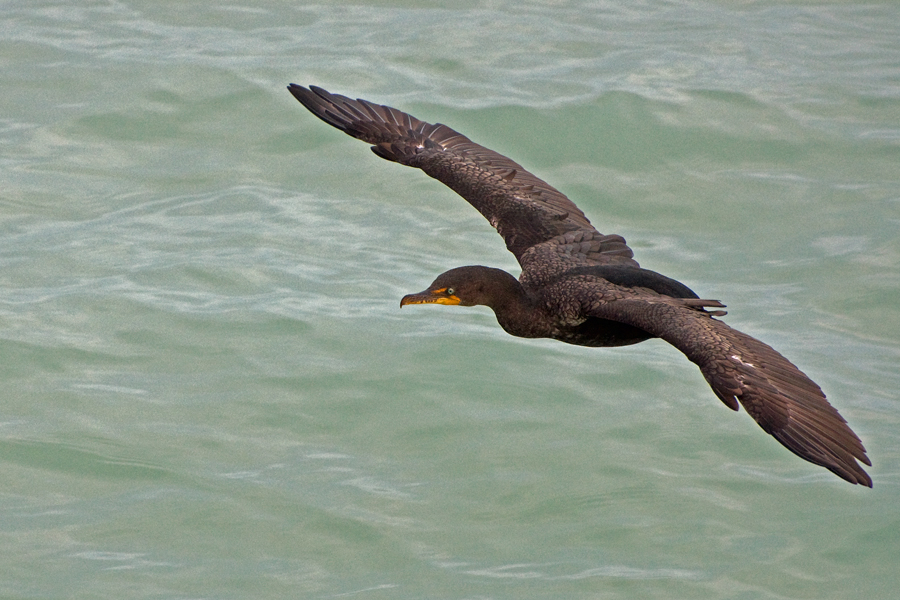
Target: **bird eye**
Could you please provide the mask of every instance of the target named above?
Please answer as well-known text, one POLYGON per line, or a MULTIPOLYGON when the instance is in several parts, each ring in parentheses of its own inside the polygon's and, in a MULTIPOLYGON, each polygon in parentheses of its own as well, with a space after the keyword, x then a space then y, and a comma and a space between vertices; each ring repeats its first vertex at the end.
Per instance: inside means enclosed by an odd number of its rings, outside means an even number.
POLYGON ((455 291, 454 288, 451 287, 446 289, 446 294, 449 295, 454 295, 455 291))

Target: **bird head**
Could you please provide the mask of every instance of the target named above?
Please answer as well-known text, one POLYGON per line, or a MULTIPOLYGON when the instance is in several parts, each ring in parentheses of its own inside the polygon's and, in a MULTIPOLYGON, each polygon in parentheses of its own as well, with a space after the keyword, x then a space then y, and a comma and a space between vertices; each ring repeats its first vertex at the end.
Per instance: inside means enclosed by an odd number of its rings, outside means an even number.
POLYGON ((516 279, 503 270, 480 266, 467 266, 452 269, 440 274, 428 288, 420 292, 404 296, 399 303, 401 307, 410 304, 435 304, 469 306, 482 305, 493 305, 494 292, 498 289, 498 282, 509 284, 506 280, 510 280, 517 286, 516 279))

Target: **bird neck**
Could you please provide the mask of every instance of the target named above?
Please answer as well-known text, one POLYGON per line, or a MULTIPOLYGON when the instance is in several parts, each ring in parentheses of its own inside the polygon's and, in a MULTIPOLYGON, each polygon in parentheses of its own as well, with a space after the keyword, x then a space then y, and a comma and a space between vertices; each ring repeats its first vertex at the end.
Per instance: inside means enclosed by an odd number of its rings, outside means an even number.
POLYGON ((483 296, 479 304, 483 304, 491 308, 494 312, 498 322, 505 331, 512 335, 522 337, 537 337, 531 333, 537 323, 542 319, 537 304, 526 291, 517 279, 503 270, 491 268, 485 268, 482 274, 483 296))

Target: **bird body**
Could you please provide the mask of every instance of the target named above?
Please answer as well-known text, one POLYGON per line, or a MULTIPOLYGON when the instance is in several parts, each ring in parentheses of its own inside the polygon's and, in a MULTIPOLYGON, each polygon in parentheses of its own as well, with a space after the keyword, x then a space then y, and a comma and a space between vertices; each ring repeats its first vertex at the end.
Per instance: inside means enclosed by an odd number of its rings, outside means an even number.
POLYGON ((847 481, 871 487, 872 480, 856 461, 871 465, 862 443, 814 382, 773 348, 715 318, 725 315, 720 301, 703 299, 679 281, 640 267, 623 237, 599 233, 580 209, 561 193, 508 158, 479 145, 443 124, 429 124, 391 107, 291 84, 288 89, 313 115, 352 136, 372 144, 372 151, 382 158, 419 169, 450 187, 477 209, 499 233, 523 269, 518 279, 503 270, 482 266, 457 267, 438 276, 426 290, 403 297, 400 307, 411 304, 484 305, 491 308, 504 331, 522 338, 551 338, 567 343, 593 347, 629 345, 657 337, 676 347, 698 366, 717 397, 734 411, 742 405, 764 430, 801 458, 826 468, 847 481))

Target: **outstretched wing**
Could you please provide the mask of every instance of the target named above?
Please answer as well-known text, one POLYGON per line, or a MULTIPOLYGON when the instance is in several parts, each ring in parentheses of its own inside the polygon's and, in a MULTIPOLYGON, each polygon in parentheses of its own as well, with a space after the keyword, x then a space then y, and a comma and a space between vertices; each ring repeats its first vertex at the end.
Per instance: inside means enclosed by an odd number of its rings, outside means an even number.
MULTIPOLYGON (((730 408, 738 411, 739 402, 762 428, 795 454, 808 461, 824 467, 849 482, 872 487, 872 480, 856 461, 871 466, 863 444, 834 407, 827 400, 819 386, 773 348, 696 309, 696 301, 659 297, 615 300, 610 302, 588 301, 588 314, 594 316, 626 323, 640 328, 672 344, 698 365, 715 394, 730 408)), ((583 298, 598 297, 584 289, 583 298)))
POLYGON ((360 99, 355 100, 312 86, 308 89, 292 83, 287 88, 308 110, 327 123, 358 139, 373 144, 372 150, 382 158, 420 169, 457 192, 480 212, 503 237, 509 250, 519 259, 524 252, 537 244, 553 241, 573 261, 580 264, 612 264, 638 267, 622 236, 599 234, 580 209, 563 194, 506 157, 481 146, 443 124, 429 124, 391 107, 379 105, 360 99))

